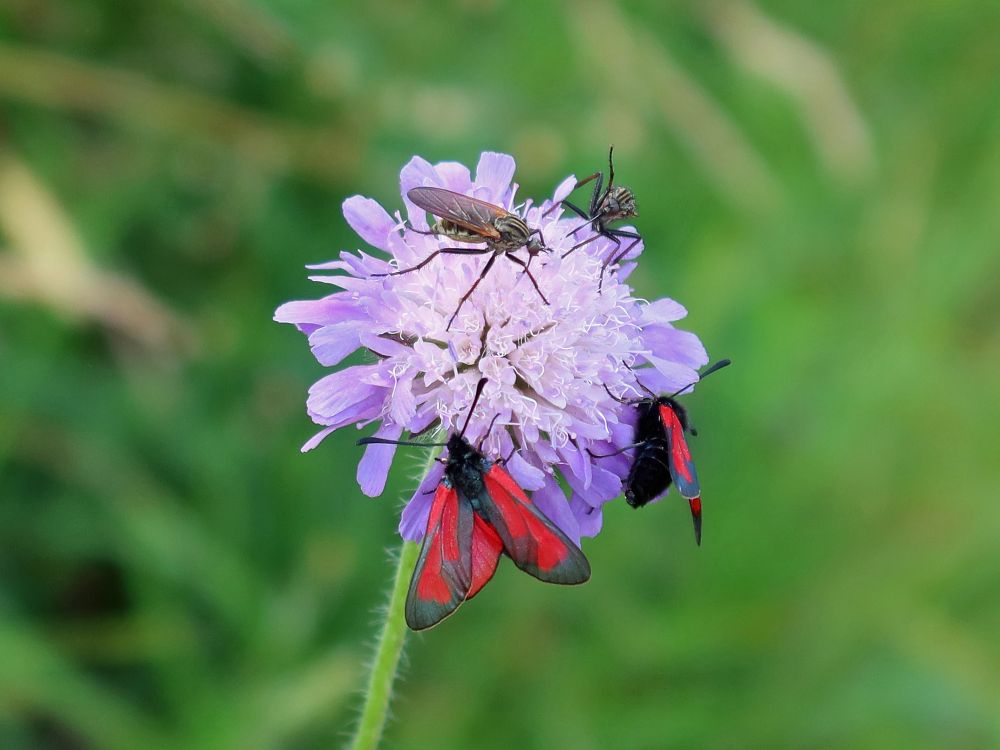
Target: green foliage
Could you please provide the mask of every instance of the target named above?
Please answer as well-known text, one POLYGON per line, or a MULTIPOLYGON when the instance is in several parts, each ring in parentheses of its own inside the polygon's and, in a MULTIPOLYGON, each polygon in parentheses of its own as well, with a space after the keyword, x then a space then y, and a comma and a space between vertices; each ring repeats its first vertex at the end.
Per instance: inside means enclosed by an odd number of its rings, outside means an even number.
POLYGON ((298 333, 269 319, 279 302, 322 295, 301 267, 359 247, 338 211, 344 197, 361 192, 398 208, 398 169, 413 154, 472 163, 483 148, 514 153, 524 195, 545 196, 566 173, 597 170, 614 141, 620 179, 636 191, 648 251, 634 279, 641 294, 680 299, 712 355, 736 362, 689 399, 705 502, 705 546, 694 548, 685 504, 672 499, 639 511, 609 505, 604 533, 584 544, 595 574, 585 588, 543 587, 505 565, 485 594, 437 629, 412 639, 385 745, 402 748, 730 748, 735 747, 976 748, 1000 745, 1000 518, 997 425, 1000 420, 1000 211, 1000 12, 995 2, 671 3, 536 2, 346 3, 246 0, 121 3, 104 0, 12 0, 0 9, 0 747, 322 748, 343 744, 356 714, 376 618, 389 582, 399 502, 414 484, 401 464, 381 501, 362 498, 352 478, 359 453, 348 430, 306 456, 296 449, 314 431, 302 409, 307 386, 322 374, 298 333))

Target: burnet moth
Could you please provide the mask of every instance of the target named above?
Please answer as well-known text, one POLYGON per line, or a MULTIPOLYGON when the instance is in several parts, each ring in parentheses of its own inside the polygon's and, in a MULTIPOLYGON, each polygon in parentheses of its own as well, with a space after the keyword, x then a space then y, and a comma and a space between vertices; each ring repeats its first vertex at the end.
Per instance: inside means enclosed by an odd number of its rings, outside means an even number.
MULTIPOLYGON (((634 443, 618 452, 635 448, 636 452, 625 485, 625 497, 628 504, 634 508, 642 507, 665 492, 673 482, 682 497, 688 500, 692 516, 697 545, 701 545, 702 529, 702 508, 700 487, 692 457, 684 433, 698 434, 689 423, 686 410, 675 400, 676 396, 691 387, 692 383, 667 396, 658 396, 650 391, 650 397, 636 400, 618 400, 638 407, 638 415, 634 443)), ((699 381, 730 364, 732 360, 722 359, 700 373, 699 381)))
POLYGON ((359 439, 358 445, 381 443, 425 447, 447 447, 447 458, 437 459, 445 464, 444 475, 434 494, 421 550, 411 581, 405 606, 406 622, 412 630, 421 630, 434 626, 479 592, 492 577, 497 567, 501 553, 507 554, 517 567, 542 581, 560 584, 581 584, 590 578, 590 565, 582 551, 536 507, 499 461, 492 461, 463 437, 486 381, 485 377, 479 381, 473 402, 461 432, 452 434, 446 443, 426 443, 370 438, 359 439))
POLYGON ((613 146, 610 146, 608 157, 609 176, 607 187, 603 185, 604 174, 599 171, 577 182, 574 189, 578 189, 589 182, 595 180, 588 211, 585 211, 566 199, 561 203, 585 221, 569 233, 574 235, 589 224, 594 233, 565 252, 562 258, 602 236, 612 241, 616 245, 615 249, 604 262, 601 267, 599 289, 603 284, 603 279, 606 269, 624 258, 641 239, 640 235, 631 231, 611 228, 609 225, 613 222, 638 216, 634 194, 629 188, 614 184, 613 146), (623 238, 632 240, 624 250, 620 250, 623 238))
POLYGON ((439 218, 427 232, 410 228, 413 232, 445 236, 456 242, 469 243, 486 243, 486 248, 447 247, 434 251, 419 263, 411 267, 393 272, 373 276, 394 276, 415 271, 423 267, 439 254, 466 255, 491 254, 478 278, 462 297, 446 328, 449 329, 464 304, 492 267, 498 256, 505 255, 513 262, 522 267, 544 303, 549 304, 530 271, 530 264, 535 255, 547 249, 539 229, 531 230, 521 218, 499 206, 459 193, 437 187, 417 187, 409 190, 406 195, 412 203, 439 218), (527 248, 528 258, 527 263, 511 253, 523 247, 527 248))

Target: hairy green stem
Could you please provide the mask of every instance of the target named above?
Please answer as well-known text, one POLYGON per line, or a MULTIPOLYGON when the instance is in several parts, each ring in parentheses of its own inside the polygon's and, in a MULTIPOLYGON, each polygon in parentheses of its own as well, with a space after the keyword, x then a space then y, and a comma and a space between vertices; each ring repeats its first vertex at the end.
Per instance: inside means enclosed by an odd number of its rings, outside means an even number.
MULTIPOLYGON (((414 543, 404 541, 399 551, 395 577, 375 655, 360 717, 355 734, 349 746, 350 750, 373 750, 378 747, 388 715, 392 689, 407 634, 404 611, 409 582, 416 564, 420 547, 414 543)), ((434 452, 430 452, 430 457, 421 477, 426 476, 434 460, 434 452)))

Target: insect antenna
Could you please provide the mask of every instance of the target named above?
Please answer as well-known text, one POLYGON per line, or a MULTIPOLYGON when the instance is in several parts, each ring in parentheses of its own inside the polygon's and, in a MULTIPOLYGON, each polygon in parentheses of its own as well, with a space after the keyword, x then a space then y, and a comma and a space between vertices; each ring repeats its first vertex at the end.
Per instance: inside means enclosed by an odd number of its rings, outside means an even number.
POLYGON ((394 440, 376 437, 366 437, 358 440, 355 445, 385 444, 403 446, 421 447, 425 448, 430 447, 444 447, 447 443, 440 442, 430 443, 426 442, 408 441, 394 440))
POLYGON ((476 406, 481 395, 488 380, 486 377, 479 379, 476 389, 468 414, 460 432, 459 433, 459 437, 463 437, 469 425, 476 406))
POLYGON ((693 386, 708 376, 721 369, 731 364, 731 360, 727 358, 718 361, 708 367, 702 372, 700 374, 698 380, 688 384, 677 391, 666 397, 668 398, 672 398, 680 394, 689 388, 693 386))

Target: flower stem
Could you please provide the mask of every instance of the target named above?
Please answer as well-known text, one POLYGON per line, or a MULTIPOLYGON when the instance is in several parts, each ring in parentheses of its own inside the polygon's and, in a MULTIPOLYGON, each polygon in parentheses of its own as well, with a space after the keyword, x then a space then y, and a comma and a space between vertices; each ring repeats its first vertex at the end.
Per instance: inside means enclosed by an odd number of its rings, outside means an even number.
MULTIPOLYGON (((392 689, 407 633, 404 615, 405 602, 409 584, 419 553, 419 544, 403 541, 399 551, 395 576, 365 695, 365 699, 355 734, 349 746, 350 750, 375 750, 378 746, 388 715, 392 689)), ((424 477, 431 467, 434 457, 432 452, 423 473, 424 477)))

